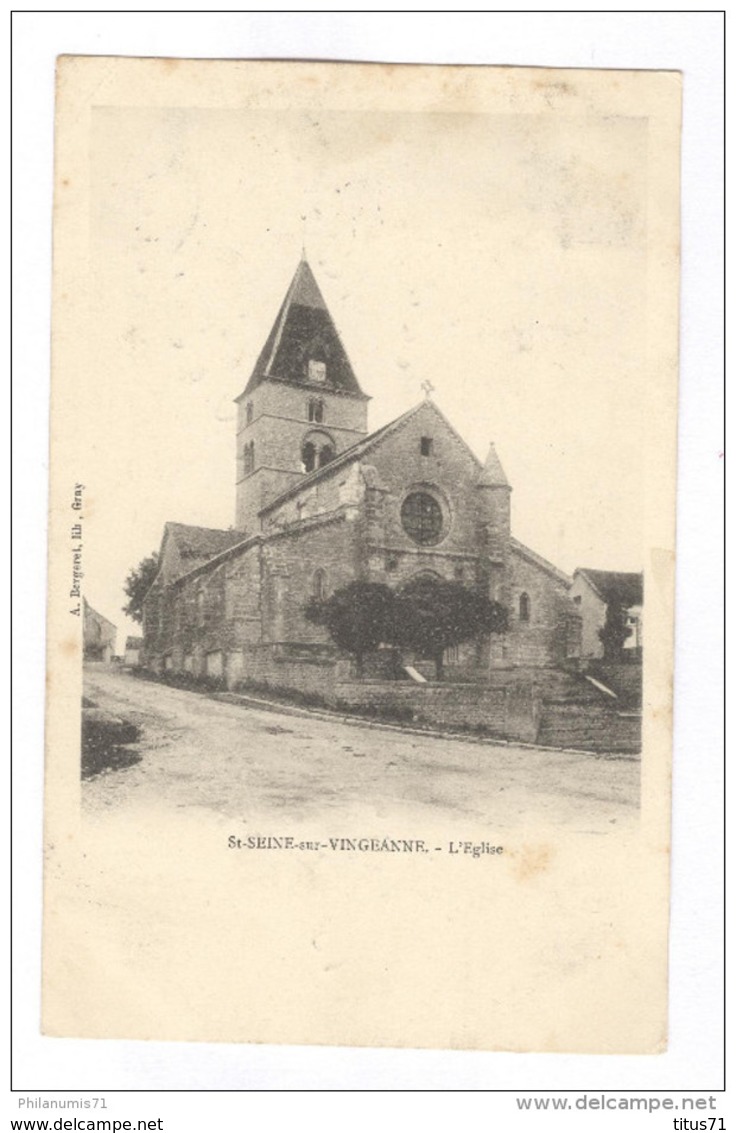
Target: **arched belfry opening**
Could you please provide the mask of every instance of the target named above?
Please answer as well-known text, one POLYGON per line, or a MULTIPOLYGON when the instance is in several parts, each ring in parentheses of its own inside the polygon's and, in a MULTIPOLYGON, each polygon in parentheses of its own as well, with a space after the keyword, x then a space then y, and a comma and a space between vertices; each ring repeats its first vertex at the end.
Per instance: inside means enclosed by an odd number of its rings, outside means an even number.
POLYGON ((307 474, 325 466, 333 460, 336 454, 336 447, 333 438, 327 433, 315 431, 310 431, 305 437, 302 443, 300 455, 301 459, 302 471, 307 474))

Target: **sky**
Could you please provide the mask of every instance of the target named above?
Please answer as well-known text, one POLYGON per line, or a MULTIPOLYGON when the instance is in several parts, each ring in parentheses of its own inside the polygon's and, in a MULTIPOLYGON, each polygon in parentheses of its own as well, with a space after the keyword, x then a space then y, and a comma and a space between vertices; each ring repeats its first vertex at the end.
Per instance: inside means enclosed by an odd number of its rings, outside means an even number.
POLYGON ((89 602, 119 626, 118 652, 137 627, 121 615, 126 572, 158 547, 166 520, 226 528, 234 522, 235 405, 274 320, 304 247, 369 404, 369 430, 380 427, 424 397, 420 384, 429 378, 435 401, 481 460, 493 440, 512 486, 512 529, 517 538, 570 574, 577 566, 638 571, 644 564, 642 457, 653 422, 641 410, 647 334, 647 124, 635 117, 125 107, 103 106, 93 109, 90 143, 91 209, 89 228, 92 300, 86 381, 91 426, 81 431, 79 468, 87 490, 85 590, 89 602))

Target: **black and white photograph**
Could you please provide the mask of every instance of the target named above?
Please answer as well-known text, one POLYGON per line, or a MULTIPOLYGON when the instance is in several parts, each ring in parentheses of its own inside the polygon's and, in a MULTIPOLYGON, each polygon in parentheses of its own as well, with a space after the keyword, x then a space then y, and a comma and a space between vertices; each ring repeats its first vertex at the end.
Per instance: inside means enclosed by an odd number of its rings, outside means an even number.
POLYGON ((675 73, 68 58, 58 60, 52 431, 44 1031, 58 1036, 603 1053, 652 1053, 666 1049, 667 889, 673 643, 680 77, 675 73), (71 803, 78 820, 71 844, 57 839, 71 803))

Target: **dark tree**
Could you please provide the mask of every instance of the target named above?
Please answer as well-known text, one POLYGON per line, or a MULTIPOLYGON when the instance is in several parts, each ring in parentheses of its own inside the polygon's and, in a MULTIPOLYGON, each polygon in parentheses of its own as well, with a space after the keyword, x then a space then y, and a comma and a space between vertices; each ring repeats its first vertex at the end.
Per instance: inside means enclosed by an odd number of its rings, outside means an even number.
POLYGON ((604 659, 609 660, 617 660, 621 658, 626 640, 632 635, 632 629, 627 623, 628 618, 626 606, 619 602, 609 602, 606 609, 606 617, 604 625, 598 632, 599 637, 603 645, 604 651, 604 659))
POLYGON ((129 599, 128 603, 123 608, 123 612, 138 624, 143 622, 143 601, 155 578, 158 571, 159 557, 155 551, 151 556, 144 558, 137 567, 130 571, 125 581, 123 588, 129 599))
POLYGON ((488 598, 478 590, 471 590, 460 583, 425 577, 409 583, 396 597, 394 615, 394 639, 396 643, 413 649, 433 659, 438 681, 444 677, 443 653, 447 648, 475 638, 481 634, 506 632, 507 624, 507 613, 504 607, 488 598))
POLYGON ((354 655, 358 674, 362 675, 365 654, 392 638, 394 594, 387 586, 377 583, 355 581, 336 591, 326 600, 313 599, 305 609, 305 617, 314 624, 324 626, 338 647, 354 655))

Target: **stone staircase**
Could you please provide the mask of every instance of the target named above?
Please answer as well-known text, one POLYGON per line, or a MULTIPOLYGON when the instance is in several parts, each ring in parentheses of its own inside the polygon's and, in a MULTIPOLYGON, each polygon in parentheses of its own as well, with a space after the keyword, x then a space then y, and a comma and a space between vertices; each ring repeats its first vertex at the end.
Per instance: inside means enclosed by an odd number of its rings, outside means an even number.
POLYGON ((626 711, 619 698, 614 698, 581 675, 563 673, 557 682, 552 681, 541 693, 542 702, 537 740, 539 745, 614 754, 633 754, 640 751, 641 739, 641 717, 639 713, 626 711))
POLYGON ((581 675, 558 669, 516 669, 492 670, 490 683, 494 687, 504 687, 524 685, 533 686, 536 694, 543 702, 576 703, 598 703, 611 700, 581 675))
POLYGON ((517 670, 498 670, 493 673, 493 684, 501 687, 526 683, 533 684, 535 695, 541 703, 536 743, 540 745, 610 754, 634 754, 640 751, 641 735, 641 717, 620 699, 615 699, 586 679, 584 675, 553 669, 517 670))
POLYGON ((635 754, 641 751, 641 715, 634 713, 623 713, 599 703, 556 702, 543 704, 537 738, 537 743, 542 746, 615 754, 635 754))

